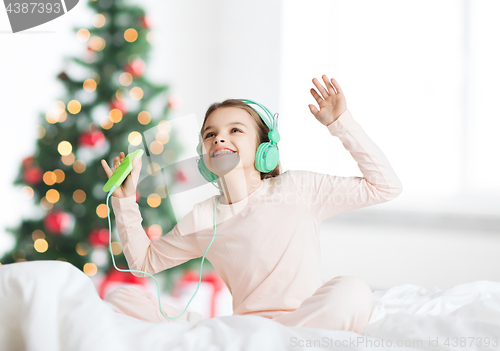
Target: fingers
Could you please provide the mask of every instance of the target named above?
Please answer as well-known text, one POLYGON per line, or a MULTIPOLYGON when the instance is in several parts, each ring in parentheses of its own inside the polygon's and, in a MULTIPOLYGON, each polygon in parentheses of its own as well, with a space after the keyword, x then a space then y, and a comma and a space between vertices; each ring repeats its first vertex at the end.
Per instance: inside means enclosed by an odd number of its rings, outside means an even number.
MULTIPOLYGON (((119 157, 118 156, 113 158, 113 168, 110 168, 106 161, 103 159, 101 160, 101 164, 103 167, 109 179, 111 177, 114 172, 124 160, 125 156, 124 152, 120 152, 119 157)), ((136 174, 139 172, 142 165, 142 158, 139 158, 138 160, 137 167, 136 168, 134 163, 134 172, 137 168, 136 174)), ((127 177, 130 176, 131 172, 127 177)))
MULTIPOLYGON (((333 95, 342 94, 342 90, 339 85, 337 81, 333 78, 329 80, 326 74, 321 77, 322 78, 328 90, 328 91, 321 85, 318 79, 314 78, 312 80, 317 89, 321 92, 322 96, 317 93, 315 89, 310 89, 311 93, 319 105, 321 101, 322 101, 333 95)), ((308 105, 311 111, 315 116, 319 112, 314 105, 308 105)), ((335 95, 334 98, 338 98, 335 95)))
POLYGON ((342 88, 341 90, 340 86, 337 81, 333 78, 331 80, 333 85, 335 88, 337 92, 338 93, 342 93, 342 88))
POLYGON ((319 105, 319 102, 323 100, 321 96, 313 89, 309 90, 311 91, 311 93, 315 99, 318 103, 319 105))
POLYGON ((311 113, 316 116, 316 115, 319 111, 317 109, 314 105, 308 105, 308 106, 310 109, 311 113))
POLYGON ((103 158, 101 161, 101 163, 108 177, 109 179, 113 173, 113 172, 110 168, 107 163, 103 158))
POLYGON ((124 152, 120 152, 119 157, 118 156, 114 158, 114 165, 115 169, 118 168, 118 167, 122 162, 124 160, 125 156, 124 152))
MULTIPOLYGON (((325 84, 328 90, 328 91, 322 86, 316 78, 313 78, 313 82, 323 96, 323 99, 325 99, 329 96, 336 94, 343 92, 342 91, 338 83, 335 79, 331 78, 331 82, 329 81, 327 76, 323 75, 322 77, 325 84)), ((318 103, 322 97, 313 90, 315 89, 311 89, 311 92, 317 101, 318 103)))
POLYGON ((113 159, 113 168, 110 168, 107 162, 103 159, 101 160, 101 164, 103 167, 109 179, 111 177, 114 172, 119 166, 121 162, 125 157, 124 152, 121 152, 119 158, 118 156, 114 158, 113 159))
POLYGON ((324 100, 325 99, 330 95, 325 89, 319 82, 320 81, 315 78, 313 78, 313 82, 322 95, 324 100))
POLYGON ((322 76, 324 82, 330 94, 331 95, 336 94, 336 92, 333 86, 328 79, 329 78, 325 75, 322 76))
POLYGON ((120 162, 119 157, 115 157, 113 160, 114 170, 116 170, 119 166, 120 162))

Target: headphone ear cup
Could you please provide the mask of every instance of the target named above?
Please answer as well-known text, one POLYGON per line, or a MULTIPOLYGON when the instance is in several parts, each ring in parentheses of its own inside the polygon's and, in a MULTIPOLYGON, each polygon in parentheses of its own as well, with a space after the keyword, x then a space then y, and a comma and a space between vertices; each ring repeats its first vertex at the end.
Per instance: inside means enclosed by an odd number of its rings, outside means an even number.
POLYGON ((279 158, 279 151, 276 146, 269 142, 265 142, 260 144, 257 150, 255 158, 255 167, 259 172, 268 173, 275 169, 278 164, 279 158))

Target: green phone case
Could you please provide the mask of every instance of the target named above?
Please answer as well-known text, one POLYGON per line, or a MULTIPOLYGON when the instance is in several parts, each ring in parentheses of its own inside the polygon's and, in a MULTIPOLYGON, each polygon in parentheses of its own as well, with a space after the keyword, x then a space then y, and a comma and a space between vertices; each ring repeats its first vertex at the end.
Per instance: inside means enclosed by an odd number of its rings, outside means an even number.
POLYGON ((119 187, 128 175, 133 169, 133 159, 137 157, 138 158, 142 157, 144 151, 141 149, 139 149, 127 155, 123 160, 120 165, 112 175, 106 183, 103 188, 104 192, 109 192, 113 185, 119 187))

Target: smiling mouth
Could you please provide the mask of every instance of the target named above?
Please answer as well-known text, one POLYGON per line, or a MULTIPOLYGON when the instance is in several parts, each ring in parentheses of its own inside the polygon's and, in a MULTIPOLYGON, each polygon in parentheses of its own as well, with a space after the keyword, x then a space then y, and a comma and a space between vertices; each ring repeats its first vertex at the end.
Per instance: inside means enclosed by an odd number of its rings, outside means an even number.
POLYGON ((217 158, 223 156, 234 154, 237 152, 224 152, 226 153, 221 153, 215 156, 212 156, 212 158, 217 158))

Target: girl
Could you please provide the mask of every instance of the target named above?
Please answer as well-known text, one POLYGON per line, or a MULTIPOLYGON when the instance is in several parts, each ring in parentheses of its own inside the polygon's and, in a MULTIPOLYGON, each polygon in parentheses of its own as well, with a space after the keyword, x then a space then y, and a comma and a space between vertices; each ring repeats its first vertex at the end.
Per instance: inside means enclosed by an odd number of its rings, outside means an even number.
MULTIPOLYGON (((337 276, 323 284, 321 275, 320 234, 321 222, 339 213, 392 200, 402 192, 402 185, 385 156, 353 118, 346 106, 346 101, 338 82, 323 75, 326 90, 315 77, 313 82, 321 94, 310 89, 321 110, 309 104, 310 112, 334 136, 338 137, 357 162, 364 177, 344 177, 292 169, 281 174, 279 162, 274 170, 267 174, 257 171, 254 162, 257 148, 260 143, 268 141, 268 127, 253 108, 241 101, 232 99, 213 104, 207 111, 201 131, 204 161, 209 169, 223 180, 223 192, 198 204, 167 234, 154 242, 150 242, 141 225, 142 220, 135 193, 142 161, 134 162, 134 170, 111 196, 119 236, 130 268, 154 274, 203 255, 214 235, 213 211, 216 204, 216 235, 206 255, 225 283, 233 297, 233 314, 261 316, 289 326, 353 331, 362 335, 373 310, 373 294, 368 284, 353 276, 337 276), (212 154, 223 147, 238 154, 239 164, 228 172, 216 168, 220 160, 212 154)), ((160 311, 156 297, 151 293, 127 287, 114 289, 105 299, 119 312, 148 321, 167 321, 160 311)), ((112 170, 103 159, 102 164, 109 178, 125 156, 123 152, 115 160, 112 170)), ((189 312, 181 317, 195 325, 203 316, 194 312, 189 312)), ((169 317, 178 316, 182 311, 162 303, 162 308, 169 317)), ((314 148, 314 141, 303 140, 303 145, 310 153, 314 148)))

